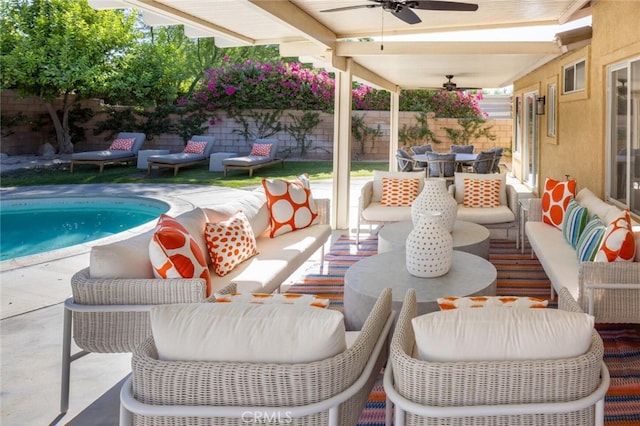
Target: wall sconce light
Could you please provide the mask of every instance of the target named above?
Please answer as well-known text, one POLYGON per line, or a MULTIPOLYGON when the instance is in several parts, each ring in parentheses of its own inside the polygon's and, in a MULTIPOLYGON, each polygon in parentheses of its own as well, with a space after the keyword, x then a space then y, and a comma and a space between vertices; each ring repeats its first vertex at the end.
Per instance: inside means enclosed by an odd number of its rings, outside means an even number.
POLYGON ((545 96, 541 96, 536 99, 536 115, 544 115, 545 113, 545 108, 546 98, 545 96))

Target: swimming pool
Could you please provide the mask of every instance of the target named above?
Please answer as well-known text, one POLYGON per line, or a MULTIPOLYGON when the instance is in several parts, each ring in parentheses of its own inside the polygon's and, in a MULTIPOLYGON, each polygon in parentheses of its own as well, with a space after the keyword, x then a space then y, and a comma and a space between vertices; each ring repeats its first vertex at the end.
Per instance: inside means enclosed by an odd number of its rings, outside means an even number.
POLYGON ((60 249, 110 236, 127 230, 154 220, 169 210, 170 206, 162 201, 141 197, 63 197, 59 198, 18 198, 4 199, 0 201, 0 261, 60 249))

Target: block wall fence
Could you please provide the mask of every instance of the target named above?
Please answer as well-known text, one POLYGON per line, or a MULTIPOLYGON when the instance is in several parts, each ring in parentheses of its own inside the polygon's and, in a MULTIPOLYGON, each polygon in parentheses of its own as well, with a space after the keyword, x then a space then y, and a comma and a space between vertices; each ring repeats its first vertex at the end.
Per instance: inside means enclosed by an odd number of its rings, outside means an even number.
MULTIPOLYGON (((352 140, 352 159, 357 160, 387 160, 389 151, 390 115, 388 111, 354 111, 353 115, 364 116, 366 125, 372 128, 380 128, 382 136, 367 141, 362 148, 357 140, 352 140)), ((32 125, 26 124, 8 129, 1 123, 3 137, 0 141, 0 152, 10 155, 22 155, 37 154, 41 145, 48 142, 57 147, 55 137, 49 134, 47 129, 32 129, 32 125), (4 136, 9 129, 13 134, 4 136)), ((222 119, 207 130, 206 134, 216 136, 216 152, 225 152, 248 153, 251 145, 232 131, 241 127, 222 112, 218 116, 222 119)), ((106 119, 105 105, 98 98, 79 101, 83 108, 91 108, 95 114, 91 120, 84 124, 86 140, 75 144, 75 152, 107 149, 111 141, 106 134, 94 135, 93 130, 95 123, 106 119)), ((304 158, 312 160, 331 159, 333 150, 333 114, 320 113, 321 121, 309 138, 313 141, 304 158)), ((0 104, 3 116, 12 117, 20 112, 31 119, 47 113, 45 106, 38 97, 21 97, 13 91, 7 90, 1 92, 0 104)), ((487 121, 497 138, 493 141, 483 138, 473 141, 476 152, 496 146, 510 148, 512 143, 512 119, 497 119, 487 121)), ((446 136, 445 127, 458 128, 457 119, 436 119, 431 113, 428 117, 429 128, 435 133, 436 139, 443 141, 433 147, 440 152, 448 152, 451 143, 446 136)), ((184 144, 180 137, 174 134, 155 135, 152 140, 147 140, 142 149, 167 149, 173 152, 182 151, 184 144)), ((291 148, 290 158, 301 158, 294 139, 285 132, 280 132, 275 136, 280 142, 280 150, 291 148)), ((399 112, 399 127, 415 125, 417 112, 399 112)), ((284 111, 281 120, 282 124, 290 124, 292 120, 289 114, 300 115, 301 111, 284 111)), ((122 129, 122 131, 134 131, 137 129, 122 129)))

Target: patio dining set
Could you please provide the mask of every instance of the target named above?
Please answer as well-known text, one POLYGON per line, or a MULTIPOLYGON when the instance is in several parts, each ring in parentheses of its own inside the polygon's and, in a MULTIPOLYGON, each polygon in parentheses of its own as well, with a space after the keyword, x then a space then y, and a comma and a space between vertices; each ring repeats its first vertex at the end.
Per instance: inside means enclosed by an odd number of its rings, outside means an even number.
POLYGON ((495 146, 487 151, 474 152, 474 145, 452 145, 449 153, 434 152, 431 144, 418 146, 413 146, 408 150, 400 147, 396 152, 396 158, 401 171, 425 171, 427 177, 438 177, 452 181, 456 172, 465 172, 483 174, 500 172, 500 161, 502 157, 504 148, 495 146))

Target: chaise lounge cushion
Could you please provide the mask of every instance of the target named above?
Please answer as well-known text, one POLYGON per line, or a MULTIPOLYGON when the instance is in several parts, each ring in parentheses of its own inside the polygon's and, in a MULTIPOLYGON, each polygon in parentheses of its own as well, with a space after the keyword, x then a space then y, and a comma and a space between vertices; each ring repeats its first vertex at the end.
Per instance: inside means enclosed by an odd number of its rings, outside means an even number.
POLYGON ((345 328, 342 313, 335 310, 323 309, 306 305, 234 303, 214 303, 210 304, 180 304, 156 306, 151 309, 151 325, 160 360, 173 361, 220 361, 256 363, 308 363, 332 357, 346 350, 345 328))
POLYGON ((81 152, 72 154, 71 160, 88 161, 102 161, 117 160, 127 158, 135 158, 139 150, 147 137, 144 133, 139 133, 121 132, 114 141, 133 138, 134 142, 129 150, 116 149, 112 149, 93 151, 81 152))
POLYGON ((190 141, 188 141, 183 151, 179 153, 153 155, 148 158, 148 162, 153 163, 159 163, 173 165, 202 161, 208 159, 214 149, 215 143, 215 136, 196 136, 198 135, 192 137, 190 141), (199 152, 202 147, 201 142, 207 143, 203 150, 199 152))
POLYGON ((256 139, 253 145, 250 154, 246 156, 233 157, 224 159, 222 161, 223 165, 248 167, 254 165, 266 163, 273 161, 276 157, 278 149, 278 141, 275 139, 256 139), (268 155, 251 155, 255 152, 261 153, 265 153, 267 149, 263 147, 259 147, 256 152, 253 148, 259 145, 270 145, 268 151, 268 155))

